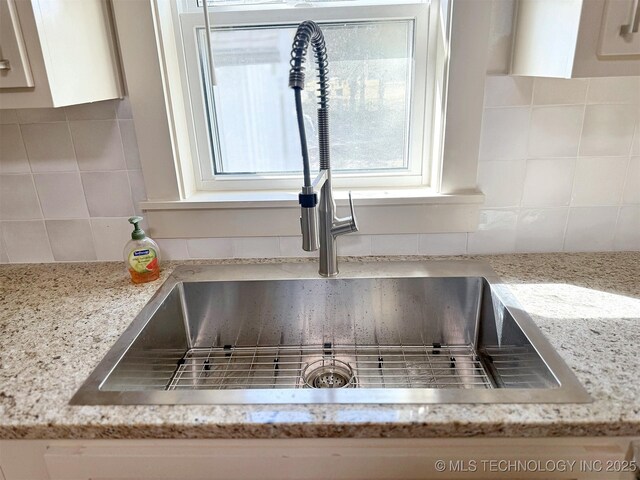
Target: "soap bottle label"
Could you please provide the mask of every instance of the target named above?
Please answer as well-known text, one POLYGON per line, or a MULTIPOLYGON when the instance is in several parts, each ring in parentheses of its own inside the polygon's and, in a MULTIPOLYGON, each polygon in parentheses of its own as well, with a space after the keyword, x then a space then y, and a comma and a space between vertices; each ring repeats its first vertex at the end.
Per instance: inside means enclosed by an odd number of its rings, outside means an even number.
POLYGON ((159 272, 159 266, 157 258, 157 254, 155 250, 151 248, 143 248, 139 249, 135 249, 130 252, 128 261, 130 266, 133 271, 139 274, 150 274, 159 272))

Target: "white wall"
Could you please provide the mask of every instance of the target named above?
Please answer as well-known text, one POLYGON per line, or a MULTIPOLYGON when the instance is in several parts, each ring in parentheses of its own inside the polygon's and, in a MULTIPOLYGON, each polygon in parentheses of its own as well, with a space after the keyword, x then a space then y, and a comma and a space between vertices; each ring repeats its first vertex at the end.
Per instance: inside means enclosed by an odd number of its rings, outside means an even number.
POLYGON ((0 263, 113 260, 120 259, 130 229, 126 219, 135 212, 134 204, 145 198, 144 187, 131 111, 127 101, 109 101, 58 109, 0 110, 0 263))
MULTIPOLYGON (((487 77, 479 168, 479 184, 486 196, 479 231, 467 234, 394 235, 350 235, 339 238, 340 255, 442 254, 580 251, 640 250, 640 77, 567 80, 521 78, 491 75, 487 77)), ((302 256, 298 237, 235 239, 175 239, 160 241, 166 253, 175 258, 302 256)))
POLYGON ((537 79, 496 76, 487 78, 479 169, 479 185, 486 195, 480 230, 468 236, 468 252, 533 251, 573 251, 638 249, 640 245, 640 160, 638 122, 640 90, 640 77, 569 80, 537 79))
MULTIPOLYGON (((479 231, 467 234, 344 236, 339 241, 341 255, 445 254, 612 250, 640 250, 640 77, 575 80, 538 79, 491 76, 487 77, 478 181, 487 198, 479 231)), ((135 212, 134 205, 145 196, 131 115, 126 101, 112 101, 57 110, 0 110, 0 261, 4 263, 68 261, 119 260, 130 230, 126 218, 135 212)), ((166 258, 204 258, 302 256, 298 237, 187 239, 159 239, 166 258)))
MULTIPOLYGON (((514 0, 493 0, 492 39, 489 54, 479 168, 479 183, 487 198, 478 232, 463 234, 344 236, 339 241, 340 255, 443 254, 613 250, 640 250, 640 77, 564 80, 507 77, 514 0)), ((0 110, 0 263, 119 260, 130 231, 127 219, 145 196, 131 113, 126 99, 56 110, 0 110)), ((159 239, 165 258, 207 258, 303 256, 298 237, 159 239)))

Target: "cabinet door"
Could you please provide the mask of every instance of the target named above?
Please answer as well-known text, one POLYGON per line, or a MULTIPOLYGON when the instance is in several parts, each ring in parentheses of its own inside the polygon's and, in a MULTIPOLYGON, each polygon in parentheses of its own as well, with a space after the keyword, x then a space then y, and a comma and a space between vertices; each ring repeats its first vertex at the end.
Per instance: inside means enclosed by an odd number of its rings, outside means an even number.
POLYGON ((0 88, 10 88, 33 87, 34 85, 25 45, 16 9, 15 0, 0 0, 0 88))
POLYGON ((607 0, 604 11, 600 37, 599 55, 603 57, 612 56, 623 56, 640 55, 640 0, 607 0))

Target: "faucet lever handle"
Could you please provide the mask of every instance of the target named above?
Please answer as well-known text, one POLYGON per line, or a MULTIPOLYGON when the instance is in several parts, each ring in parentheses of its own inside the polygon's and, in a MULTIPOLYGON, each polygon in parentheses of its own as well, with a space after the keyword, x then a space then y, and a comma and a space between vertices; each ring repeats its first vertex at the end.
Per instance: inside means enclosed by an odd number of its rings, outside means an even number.
POLYGON ((335 236, 337 236, 357 232, 358 228, 354 210, 354 208, 351 191, 349 192, 349 196, 350 216, 342 218, 336 218, 333 223, 331 229, 331 233, 335 236))
POLYGON ((352 192, 350 190, 348 194, 349 200, 351 222, 352 232, 357 232, 358 231, 358 227, 356 218, 352 196, 352 192))

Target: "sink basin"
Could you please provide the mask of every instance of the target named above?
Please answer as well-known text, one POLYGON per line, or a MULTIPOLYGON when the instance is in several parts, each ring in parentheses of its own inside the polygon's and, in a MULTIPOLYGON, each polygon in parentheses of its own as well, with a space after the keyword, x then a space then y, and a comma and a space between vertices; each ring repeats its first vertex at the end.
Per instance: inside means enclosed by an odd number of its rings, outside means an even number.
POLYGON ((488 264, 471 260, 385 263, 343 263, 341 276, 329 279, 318 278, 312 263, 188 266, 179 266, 151 299, 71 400, 72 404, 260 404, 289 403, 533 403, 589 402, 589 395, 488 264))

